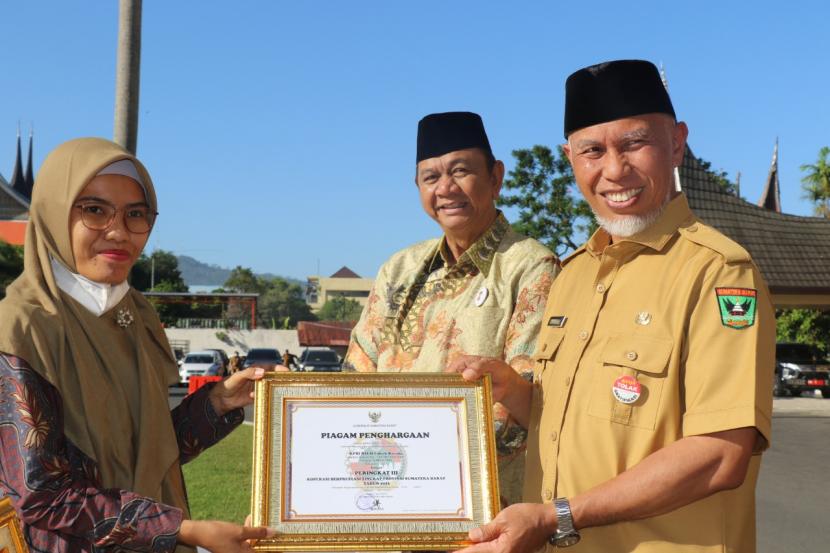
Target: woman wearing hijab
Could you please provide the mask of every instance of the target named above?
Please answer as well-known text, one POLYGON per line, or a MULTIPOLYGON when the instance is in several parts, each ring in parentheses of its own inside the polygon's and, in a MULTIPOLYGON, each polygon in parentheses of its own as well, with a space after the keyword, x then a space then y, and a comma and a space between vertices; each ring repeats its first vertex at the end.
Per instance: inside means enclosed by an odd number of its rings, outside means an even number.
POLYGON ((149 174, 138 160, 115 143, 87 137, 58 146, 45 160, 34 187, 24 250, 24 270, 0 304, 0 490, 10 497, 23 524, 29 547, 37 552, 136 551, 192 551, 195 544, 215 552, 251 550, 247 539, 265 537, 265 528, 246 528, 226 522, 189 520, 186 492, 180 466, 229 433, 243 420, 242 407, 251 402, 252 381, 262 377, 263 369, 248 369, 190 396, 170 412, 167 402, 167 386, 177 380, 176 363, 154 308, 125 281, 147 240, 156 216, 156 197, 149 174))

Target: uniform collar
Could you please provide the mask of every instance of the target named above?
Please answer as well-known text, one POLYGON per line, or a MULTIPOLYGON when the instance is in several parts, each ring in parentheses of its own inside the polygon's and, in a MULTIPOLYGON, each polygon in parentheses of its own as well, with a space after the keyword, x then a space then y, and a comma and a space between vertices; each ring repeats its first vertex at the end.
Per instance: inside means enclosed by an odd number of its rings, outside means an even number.
MULTIPOLYGON (((627 242, 641 245, 660 252, 668 243, 683 224, 695 218, 689 206, 685 194, 681 193, 669 202, 658 219, 651 225, 641 232, 630 237, 622 239, 617 243, 622 244, 627 242)), ((575 251, 574 255, 584 249, 594 257, 599 257, 610 243, 610 235, 600 227, 580 250, 575 251)))
MULTIPOLYGON (((465 272, 470 269, 475 268, 486 277, 488 274, 496 252, 500 244, 510 227, 509 223, 501 211, 499 210, 496 218, 490 226, 458 259, 452 270, 465 272)), ((450 256, 445 235, 432 253, 428 267, 431 271, 441 266, 447 266, 450 256)))

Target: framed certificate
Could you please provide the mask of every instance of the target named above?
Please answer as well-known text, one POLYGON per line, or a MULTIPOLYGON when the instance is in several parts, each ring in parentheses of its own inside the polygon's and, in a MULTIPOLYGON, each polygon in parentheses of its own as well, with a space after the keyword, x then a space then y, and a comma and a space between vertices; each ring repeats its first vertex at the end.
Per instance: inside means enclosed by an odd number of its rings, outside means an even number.
POLYGON ((28 548, 24 539, 17 517, 16 513, 8 497, 2 497, 0 500, 0 553, 28 553, 28 548))
POLYGON ((255 549, 265 551, 449 550, 466 546, 468 530, 490 521, 499 510, 499 499, 489 378, 470 384, 456 374, 342 373, 270 373, 256 384, 252 510, 253 525, 276 528, 278 536, 256 542, 255 549))

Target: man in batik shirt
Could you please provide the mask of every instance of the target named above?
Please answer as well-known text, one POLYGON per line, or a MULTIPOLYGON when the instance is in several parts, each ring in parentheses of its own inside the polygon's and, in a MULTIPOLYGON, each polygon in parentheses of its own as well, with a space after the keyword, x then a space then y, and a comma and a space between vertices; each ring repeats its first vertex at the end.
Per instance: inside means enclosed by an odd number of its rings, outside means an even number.
MULTIPOLYGON (((392 372, 441 372, 462 354, 501 358, 521 374, 532 375, 532 355, 548 291, 558 268, 554 255, 537 241, 514 232, 503 214, 494 207, 504 176, 504 164, 494 158, 480 116, 466 112, 430 114, 419 121, 416 182, 424 211, 439 224, 445 236, 416 244, 394 254, 380 269, 361 317, 354 330, 344 364, 344 370, 392 372)), ((498 403, 495 408, 501 494, 504 505, 520 500, 526 431, 511 421, 506 411, 498 403)))

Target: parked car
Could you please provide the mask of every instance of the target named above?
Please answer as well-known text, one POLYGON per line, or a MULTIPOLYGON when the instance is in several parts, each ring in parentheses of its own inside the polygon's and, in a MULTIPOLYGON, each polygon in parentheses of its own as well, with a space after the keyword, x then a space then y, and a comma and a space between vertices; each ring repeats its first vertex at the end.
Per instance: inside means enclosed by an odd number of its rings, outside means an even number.
POLYGON ((247 368, 252 365, 278 365, 282 364, 282 357, 277 349, 271 348, 253 348, 248 351, 245 360, 242 365, 242 369, 247 368))
POLYGON ((776 347, 776 358, 773 393, 777 397, 783 396, 787 393, 795 397, 800 396, 803 391, 820 389, 825 399, 830 399, 830 363, 816 347, 810 345, 795 343, 778 343, 776 347))
POLYGON ((183 384, 188 384, 191 376, 221 376, 223 366, 223 362, 220 354, 214 350, 204 350, 189 353, 185 356, 179 368, 180 379, 183 384))
POLYGON ((298 368, 299 371, 316 372, 337 372, 341 371, 341 360, 335 351, 327 348, 325 349, 307 349, 303 351, 299 359, 298 368))
POLYGON ((206 351, 213 351, 218 352, 222 360, 223 364, 221 374, 223 376, 227 376, 228 372, 229 358, 226 352, 222 349, 207 348, 206 351))

